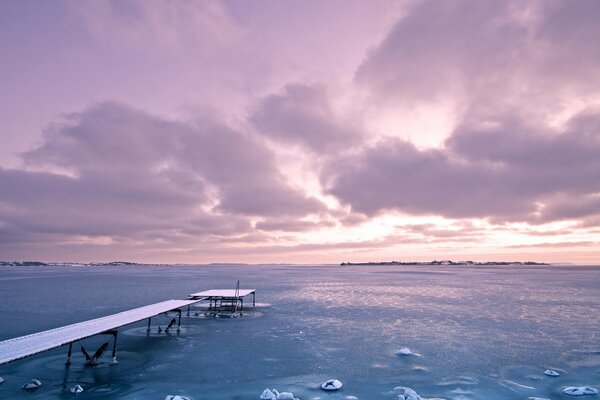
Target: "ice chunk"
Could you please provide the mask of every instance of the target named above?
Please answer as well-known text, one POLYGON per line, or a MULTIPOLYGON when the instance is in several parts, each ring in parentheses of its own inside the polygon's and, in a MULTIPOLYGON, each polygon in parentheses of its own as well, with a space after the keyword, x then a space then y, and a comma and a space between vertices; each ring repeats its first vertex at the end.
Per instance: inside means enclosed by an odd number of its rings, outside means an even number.
POLYGON ((165 400, 190 400, 190 398, 184 396, 176 395, 167 395, 165 398, 165 400))
POLYGON ((556 371, 551 369, 547 369, 544 373, 546 375, 552 377, 556 377, 560 376, 560 373, 556 371))
POLYGON ((0 384, 4 382, 4 380, 1 376, 0 379, 0 384))
POLYGON ((580 387, 567 387, 561 391, 565 394, 573 396, 594 395, 598 395, 599 393, 597 389, 587 386, 584 386, 580 387))
POLYGON ((298 400, 293 394, 292 392, 277 392, 276 400, 298 400))
POLYGON ((422 399, 413 389, 406 387, 398 387, 394 389, 403 392, 398 395, 398 400, 422 400, 422 399))
POLYGON ((260 396, 260 399, 263 400, 275 400, 277 397, 277 395, 267 388, 263 392, 260 396))
POLYGON ((338 390, 343 386, 341 381, 340 381, 336 379, 332 379, 323 383, 321 386, 322 389, 330 391, 338 390))
POLYGON ((413 355, 412 351, 407 347, 403 347, 395 353, 397 354, 395 355, 402 356, 406 356, 413 355))
POLYGON ((547 398, 532 397, 528 397, 528 400, 551 400, 547 398))
POLYGON ((24 385, 23 386, 22 388, 26 390, 34 390, 38 388, 42 385, 41 381, 36 379, 32 379, 31 381, 24 385))
POLYGON ((78 384, 70 388, 70 393, 75 394, 77 394, 83 392, 84 390, 81 385, 78 384))

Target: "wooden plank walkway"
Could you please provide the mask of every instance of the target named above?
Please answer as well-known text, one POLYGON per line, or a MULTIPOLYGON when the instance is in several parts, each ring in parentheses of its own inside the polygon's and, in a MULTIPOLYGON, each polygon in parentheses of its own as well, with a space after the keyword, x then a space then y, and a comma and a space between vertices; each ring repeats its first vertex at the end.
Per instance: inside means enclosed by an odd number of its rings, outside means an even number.
POLYGON ((81 322, 57 328, 7 340, 0 342, 0 365, 4 364, 68 344, 127 325, 170 311, 196 303, 203 299, 195 298, 188 300, 169 300, 99 318, 81 322))

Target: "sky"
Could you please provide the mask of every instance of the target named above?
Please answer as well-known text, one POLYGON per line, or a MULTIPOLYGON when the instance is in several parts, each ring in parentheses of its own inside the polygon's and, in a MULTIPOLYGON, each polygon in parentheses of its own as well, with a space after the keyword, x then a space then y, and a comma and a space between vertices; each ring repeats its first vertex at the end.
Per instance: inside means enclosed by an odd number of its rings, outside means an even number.
POLYGON ((595 0, 499 1, 495 0, 399 1, 251 1, 79 1, 5 0, 0 7, 0 260, 29 260, 81 262, 118 260, 164 263, 246 262, 251 263, 336 263, 346 261, 426 261, 435 259, 599 263, 600 255, 600 3, 595 0))

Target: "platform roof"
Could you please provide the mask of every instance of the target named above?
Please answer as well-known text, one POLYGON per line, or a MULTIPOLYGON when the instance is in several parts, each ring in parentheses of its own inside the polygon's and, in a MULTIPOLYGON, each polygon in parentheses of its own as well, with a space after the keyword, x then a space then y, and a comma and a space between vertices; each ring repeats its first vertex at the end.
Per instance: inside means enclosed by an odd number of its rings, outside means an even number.
POLYGON ((233 298, 238 297, 244 297, 250 294, 255 292, 256 289, 239 289, 238 295, 236 296, 236 289, 213 289, 188 295, 190 298, 211 297, 233 298))
POLYGON ((36 333, 7 340, 0 342, 0 365, 52 349, 136 322, 169 311, 195 303, 200 300, 169 300, 99 318, 94 319, 36 333))

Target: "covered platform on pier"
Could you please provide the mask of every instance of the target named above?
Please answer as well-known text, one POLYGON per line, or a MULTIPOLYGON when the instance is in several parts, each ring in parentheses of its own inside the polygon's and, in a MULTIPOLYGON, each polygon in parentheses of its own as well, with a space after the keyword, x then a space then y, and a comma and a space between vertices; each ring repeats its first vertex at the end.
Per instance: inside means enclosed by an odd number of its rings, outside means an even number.
POLYGON ((213 289, 191 294, 188 297, 193 300, 201 301, 209 301, 208 313, 224 313, 235 314, 239 312, 243 316, 244 304, 244 298, 251 295, 252 297, 252 306, 256 306, 256 289, 242 289, 238 287, 235 289, 213 289))

